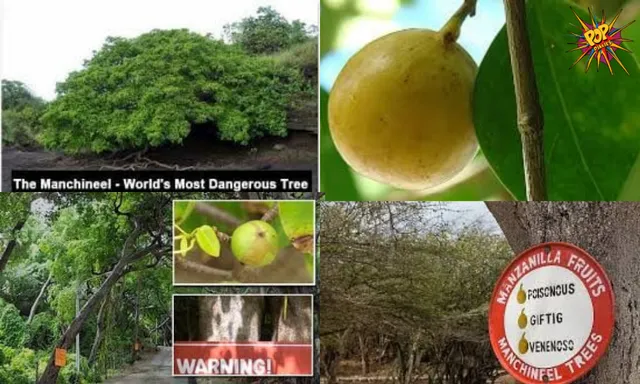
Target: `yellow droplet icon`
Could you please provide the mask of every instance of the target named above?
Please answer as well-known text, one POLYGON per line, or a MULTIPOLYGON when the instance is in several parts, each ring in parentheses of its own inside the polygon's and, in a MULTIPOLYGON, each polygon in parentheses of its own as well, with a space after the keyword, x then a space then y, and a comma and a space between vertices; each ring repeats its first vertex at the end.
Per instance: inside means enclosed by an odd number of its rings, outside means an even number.
POLYGON ((524 308, 523 308, 520 315, 518 319, 518 324, 521 329, 522 329, 526 328, 528 319, 525 313, 524 312, 524 308))
POLYGON ((527 333, 523 333, 523 334, 519 342, 518 347, 520 354, 525 354, 527 353, 529 348, 528 346, 528 342, 524 335, 527 333))
POLYGON ((517 300, 519 304, 524 304, 526 300, 526 294, 524 290, 523 289, 523 285, 521 284, 520 288, 517 294, 517 300))

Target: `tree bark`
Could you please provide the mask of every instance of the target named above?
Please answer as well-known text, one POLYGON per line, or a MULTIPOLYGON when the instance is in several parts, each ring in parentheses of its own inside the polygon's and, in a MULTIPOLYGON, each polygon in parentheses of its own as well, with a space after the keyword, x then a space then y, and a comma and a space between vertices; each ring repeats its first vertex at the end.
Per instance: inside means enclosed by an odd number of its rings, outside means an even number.
POLYGON ((96 331, 96 335, 92 346, 88 363, 90 367, 94 365, 97 357, 98 351, 102 341, 104 333, 104 325, 106 314, 106 307, 109 300, 108 294, 103 301, 100 307, 97 318, 96 331))
POLYGON ((52 279, 52 272, 50 271, 47 279, 41 288, 41 289, 31 308, 30 313, 28 319, 26 323, 30 324, 34 317, 39 303, 43 296, 46 289, 49 285, 52 279))
POLYGON ((362 375, 367 375, 369 371, 369 363, 368 352, 366 344, 366 335, 363 334, 363 332, 359 332, 358 335, 359 346, 361 358, 361 371, 362 375))
POLYGON ((18 221, 14 227, 12 231, 11 240, 7 244, 4 251, 0 257, 0 273, 3 272, 14 249, 17 243, 16 238, 15 238, 18 233, 23 227, 27 219, 23 219, 18 221))
POLYGON ((139 297, 141 288, 140 281, 140 275, 138 275, 137 280, 137 286, 135 304, 134 329, 133 342, 134 344, 132 350, 132 363, 138 360, 139 352, 138 348, 140 347, 139 342, 139 327, 140 307, 139 303, 140 299, 139 297))
POLYGON ((597 365, 588 375, 576 382, 582 384, 607 383, 620 383, 633 384, 640 383, 640 309, 639 305, 640 289, 640 203, 632 202, 487 202, 487 206, 499 224, 514 252, 519 253, 531 246, 541 242, 558 241, 571 243, 587 251, 603 266, 612 282, 615 298, 615 314, 616 322, 613 337, 607 352, 597 365))
MULTIPOLYGON (((75 337, 81 329, 84 323, 90 314, 95 308, 105 297, 109 293, 111 289, 125 273, 125 269, 128 264, 141 258, 148 254, 158 250, 160 247, 156 244, 131 253, 127 253, 137 238, 142 232, 137 228, 129 237, 125 243, 121 258, 107 278, 98 290, 85 304, 76 318, 72 321, 67 330, 63 335, 56 346, 57 348, 68 349, 73 342, 75 337)), ((55 366, 55 350, 54 350, 43 373, 37 384, 53 384, 56 382, 60 367, 55 366)))

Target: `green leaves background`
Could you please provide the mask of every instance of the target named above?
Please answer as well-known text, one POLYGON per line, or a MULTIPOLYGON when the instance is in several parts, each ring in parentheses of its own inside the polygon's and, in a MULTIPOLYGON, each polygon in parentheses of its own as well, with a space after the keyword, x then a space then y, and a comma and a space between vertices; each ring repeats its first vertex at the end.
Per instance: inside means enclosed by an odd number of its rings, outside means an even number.
MULTIPOLYGON (((578 52, 566 52, 575 47, 576 39, 568 33, 577 31, 577 21, 571 11, 569 1, 537 0, 528 2, 528 28, 541 103, 544 113, 544 135, 548 198, 552 200, 611 200, 640 198, 640 190, 624 192, 626 186, 639 175, 634 166, 640 154, 640 72, 637 55, 618 51, 618 55, 629 72, 629 76, 613 61, 614 76, 610 75, 606 64, 601 64, 600 71, 596 71, 595 59, 590 70, 585 73, 585 60, 569 70, 570 65, 580 56, 578 52)), ((487 159, 499 178, 517 199, 525 199, 525 190, 520 137, 517 128, 516 106, 506 33, 504 27, 492 44, 480 67, 475 89, 474 106, 474 119, 480 144, 487 159)), ((638 24, 621 32, 623 37, 638 35, 638 24)), ((574 7, 583 20, 589 20, 588 12, 574 7)), ((633 49, 632 43, 625 43, 627 47, 633 49)), ((620 20, 615 26, 624 26, 620 20)))
POLYGON ((268 56, 251 56, 234 46, 183 29, 179 30, 156 30, 132 39, 108 38, 105 46, 86 62, 83 70, 71 73, 65 82, 58 85, 58 98, 52 102, 43 118, 44 128, 40 140, 46 147, 72 153, 85 151, 100 152, 122 149, 180 143, 196 125, 211 125, 216 127, 220 139, 245 144, 254 138, 270 135, 286 136, 286 110, 295 94, 302 91, 304 84, 300 71, 268 56))

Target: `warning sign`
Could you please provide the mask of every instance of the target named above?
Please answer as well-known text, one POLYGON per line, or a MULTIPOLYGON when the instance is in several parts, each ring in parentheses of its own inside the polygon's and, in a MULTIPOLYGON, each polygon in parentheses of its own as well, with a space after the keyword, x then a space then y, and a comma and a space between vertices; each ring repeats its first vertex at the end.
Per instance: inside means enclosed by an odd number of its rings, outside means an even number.
POLYGON ((527 250, 518 256, 503 273, 494 290, 489 309, 489 329, 492 348, 504 368, 518 380, 528 384, 547 383, 570 383, 590 371, 604 353, 611 338, 614 321, 614 301, 612 287, 602 267, 585 251, 572 245, 563 243, 544 243, 527 250))
POLYGON ((56 367, 64 367, 66 364, 66 349, 56 348, 55 351, 54 359, 54 363, 56 367))

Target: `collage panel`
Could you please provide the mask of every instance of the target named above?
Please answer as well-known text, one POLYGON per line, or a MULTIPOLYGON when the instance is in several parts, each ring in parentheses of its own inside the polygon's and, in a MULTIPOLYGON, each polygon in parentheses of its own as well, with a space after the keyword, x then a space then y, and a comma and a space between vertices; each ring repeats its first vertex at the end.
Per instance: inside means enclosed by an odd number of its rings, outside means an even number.
POLYGON ((224 377, 228 376, 251 377, 301 377, 314 375, 313 308, 313 294, 308 294, 176 294, 173 298, 174 313, 173 376, 204 377, 224 377))
POLYGON ((640 128, 637 111, 640 100, 640 72, 637 49, 640 39, 640 4, 637 0, 497 1, 371 0, 353 1, 321 0, 320 98, 321 142, 321 189, 330 201, 413 200, 448 201, 526 200, 547 201, 640 201, 640 128), (594 94, 607 94, 606 101, 599 103, 594 94))
POLYGON ((240 189, 251 191, 310 192, 317 189, 318 131, 318 106, 317 102, 319 9, 317 0, 301 0, 294 4, 277 0, 225 2, 191 0, 188 6, 178 6, 175 0, 97 1, 86 7, 73 0, 42 4, 37 0, 8 0, 3 3, 2 72, 2 191, 193 191, 230 192, 240 189), (290 186, 280 180, 286 179, 305 186, 290 186))
POLYGON ((174 284, 178 286, 187 285, 198 286, 221 285, 276 286, 280 285, 313 286, 316 279, 315 264, 315 200, 250 200, 222 201, 175 200, 173 208, 174 284))
POLYGON ((636 324, 640 310, 637 305, 640 233, 635 229, 640 223, 640 204, 632 202, 323 202, 319 206, 319 251, 324 259, 320 269, 321 321, 320 325, 322 378, 328 383, 344 382, 459 383, 613 383, 638 382, 638 371, 619 369, 634 366, 635 346, 640 335, 636 324))

